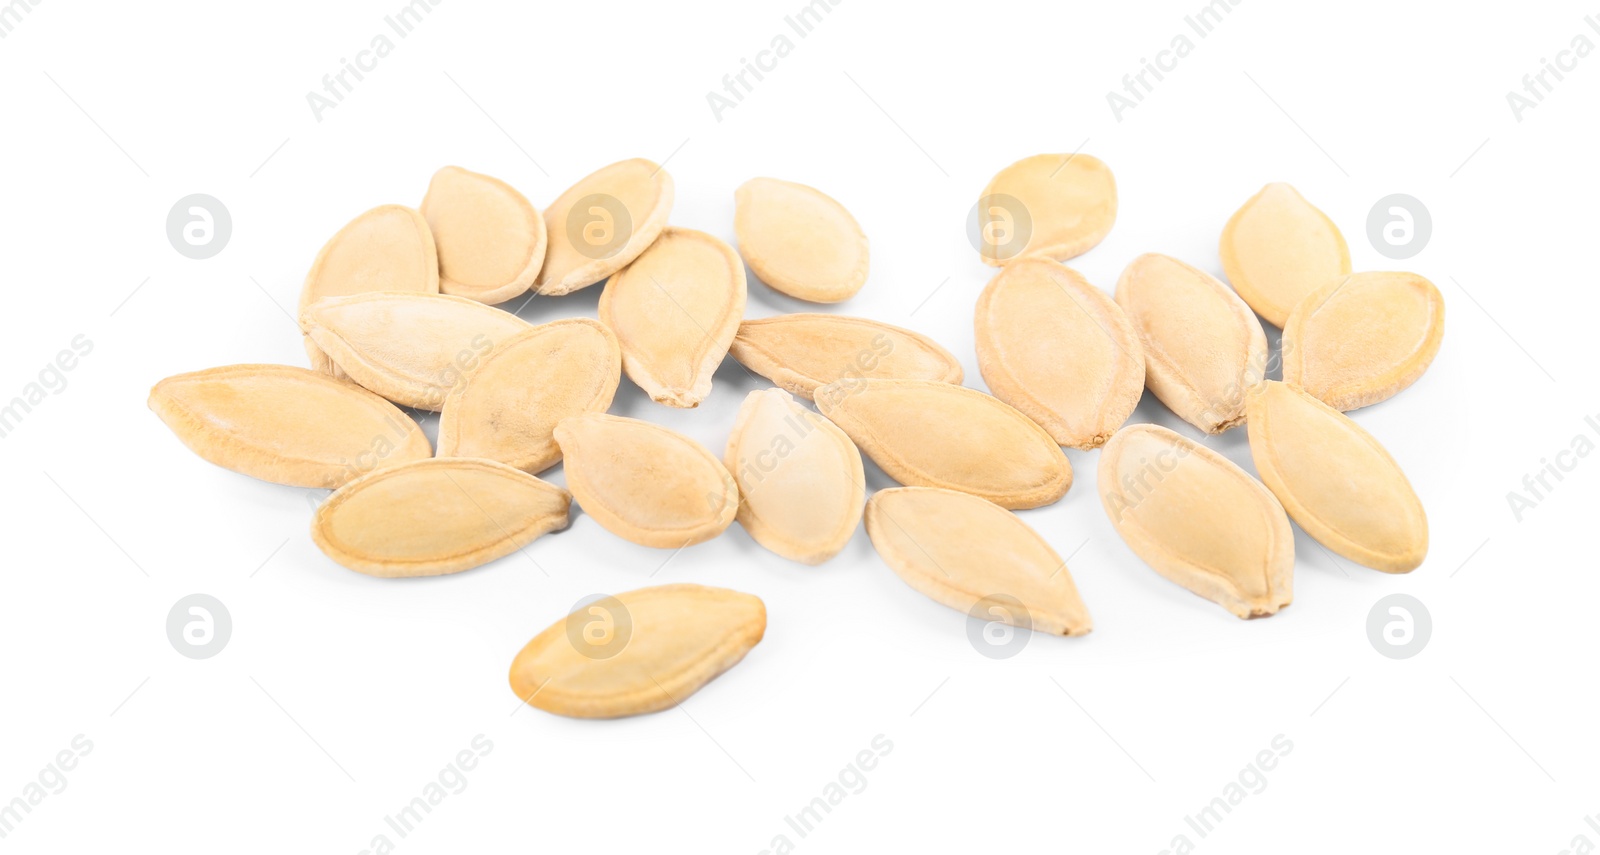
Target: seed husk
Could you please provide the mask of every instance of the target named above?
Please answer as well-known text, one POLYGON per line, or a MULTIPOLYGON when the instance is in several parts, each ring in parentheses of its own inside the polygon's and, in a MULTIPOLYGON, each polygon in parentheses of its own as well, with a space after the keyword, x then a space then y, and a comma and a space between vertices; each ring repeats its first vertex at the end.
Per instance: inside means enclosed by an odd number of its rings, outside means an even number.
POLYGON ((673 178, 660 166, 648 160, 637 158, 611 164, 579 180, 546 208, 544 214, 548 243, 544 263, 535 282, 535 291, 542 296, 561 296, 602 281, 635 260, 665 229, 674 198, 673 178))
POLYGON ((437 249, 440 292, 492 304, 511 300, 529 290, 542 266, 547 246, 546 222, 522 194, 501 180, 450 165, 435 172, 420 208, 433 235, 437 249))
POLYGON ((1294 187, 1285 183, 1271 183, 1244 204, 1230 219, 1221 236, 1220 253, 1223 269, 1231 285, 1251 308, 1267 321, 1282 329, 1294 307, 1313 291, 1340 280, 1352 271, 1348 247, 1338 227, 1321 211, 1310 204, 1294 187))
POLYGON ((1347 411, 1385 401, 1414 383, 1426 371, 1439 350, 1443 336, 1445 307, 1441 293, 1430 281, 1416 274, 1397 272, 1356 273, 1307 297, 1290 315, 1283 334, 1283 381, 1296 384, 1337 410, 1347 411))
POLYGON ((1114 225, 1118 207, 1116 183, 1109 167, 1099 159, 1084 153, 1035 155, 1013 163, 994 176, 980 198, 980 222, 987 223, 989 216, 1004 218, 1004 239, 993 240, 985 233, 980 243, 980 255, 985 264, 998 267, 1017 257, 1035 254, 1062 261, 1081 255, 1101 242, 1114 225), (1028 231, 1025 245, 1017 246, 1024 226, 1028 231), (1021 207, 1013 211, 1013 200, 1021 207))
POLYGON ((869 319, 816 313, 795 313, 741 322, 729 352, 748 369, 769 379, 782 389, 811 401, 817 388, 844 378, 921 379, 960 385, 964 377, 960 363, 950 352, 925 335, 869 319))
POLYGON ((854 296, 866 282, 869 265, 868 241, 854 217, 839 203, 814 187, 762 176, 742 184, 736 191, 735 227, 741 256, 762 282, 791 297, 818 303, 836 303, 854 296))

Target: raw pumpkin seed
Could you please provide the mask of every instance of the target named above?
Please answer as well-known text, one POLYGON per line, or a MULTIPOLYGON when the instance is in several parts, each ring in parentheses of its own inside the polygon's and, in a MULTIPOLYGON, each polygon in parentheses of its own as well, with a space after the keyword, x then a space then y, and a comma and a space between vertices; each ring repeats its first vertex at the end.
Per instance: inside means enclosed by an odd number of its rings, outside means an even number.
POLYGON ((546 222, 522 194, 498 179, 448 165, 434 174, 420 209, 432 232, 437 247, 440 292, 492 304, 507 301, 529 290, 542 266, 547 246, 546 222))
POLYGON ((772 178, 752 178, 736 190, 735 228, 741 256, 760 280, 776 290, 798 299, 822 303, 838 303, 855 295, 867 280, 869 261, 868 241, 857 222, 840 203, 812 187, 772 178))
POLYGON ((578 181, 548 206, 543 214, 549 242, 544 263, 535 282, 535 290, 541 296, 560 296, 602 281, 630 263, 657 239, 666 225, 674 197, 674 184, 669 174, 660 166, 646 159, 631 159, 608 165, 578 181))
POLYGON ((1267 185, 1232 216, 1221 235, 1220 252, 1223 269, 1234 289, 1257 314, 1282 329, 1294 307, 1313 291, 1338 281, 1352 272, 1348 247, 1339 229, 1324 213, 1307 202, 1294 187, 1284 182, 1267 185))
POLYGON ((1283 332, 1283 380, 1298 385, 1336 410, 1347 411, 1384 401, 1414 383, 1427 369, 1439 350, 1444 330, 1444 305, 1442 295, 1429 280, 1412 273, 1371 272, 1354 274, 1307 297, 1291 314, 1283 332))
POLYGON ((1081 255, 1101 242, 1114 225, 1118 206, 1116 184, 1108 165, 1091 155, 1076 153, 1072 154, 1039 154, 1016 162, 997 173, 984 190, 979 202, 980 255, 984 263, 997 267, 1016 257, 1035 254, 1062 261, 1081 255))
POLYGON ((773 381, 777 386, 810 401, 818 387, 846 378, 921 379, 960 385, 964 375, 959 361, 946 349, 922 334, 868 319, 815 313, 796 313, 741 322, 729 352, 748 369, 773 381))

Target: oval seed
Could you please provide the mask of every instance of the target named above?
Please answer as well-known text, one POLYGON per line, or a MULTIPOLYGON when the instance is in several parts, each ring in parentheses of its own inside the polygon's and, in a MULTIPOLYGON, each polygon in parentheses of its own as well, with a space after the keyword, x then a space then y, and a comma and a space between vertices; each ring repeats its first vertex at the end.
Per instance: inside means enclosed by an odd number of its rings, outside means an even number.
POLYGON ((495 461, 455 458, 422 460, 374 472, 345 485, 318 508, 310 530, 318 547, 336 562, 358 572, 379 577, 409 577, 448 574, 476 567, 519 550, 543 534, 568 526, 570 497, 567 491, 495 461))
POLYGON ((1260 321, 1242 299, 1214 277, 1176 259, 1161 254, 1145 254, 1130 264, 1119 278, 1115 298, 1135 328, 1143 345, 1147 387, 1175 414, 1209 434, 1220 433, 1243 422, 1246 392, 1264 380, 1269 347, 1260 321))
POLYGON ((1117 188, 1109 166, 1091 155, 1077 154, 1039 154, 1013 163, 994 176, 980 197, 980 255, 984 263, 997 267, 1021 255, 1039 254, 1062 262, 1082 254, 1100 243, 1113 227, 1117 212, 1117 188))
POLYGON ((993 394, 1039 423, 1058 444, 1083 449, 1099 448, 1127 420, 1139 402, 1145 382, 1143 347, 1124 313, 1112 299, 1073 270, 1043 257, 1028 257, 1009 264, 988 283, 978 301, 975 316, 976 346, 980 371, 993 394))
POLYGON ((583 509, 606 529, 634 543, 658 548, 679 548, 709 540, 724 531, 734 519, 740 500, 735 482, 723 464, 692 439, 650 422, 596 413, 570 417, 557 424, 554 437, 564 455, 567 484, 583 509))
POLYGON ((868 241, 855 219, 840 203, 812 187, 762 176, 748 181, 736 190, 735 228, 741 256, 761 281, 789 296, 813 302, 836 303, 854 296, 867 280, 869 261, 868 241))
POLYGON ((1298 385, 1336 410, 1347 411, 1384 401, 1414 383, 1426 371, 1439 350, 1444 329, 1444 305, 1442 295, 1430 281, 1416 274, 1395 272, 1357 273, 1315 292, 1294 309, 1283 331, 1283 381, 1298 385))
POLYGON ((538 325, 504 342, 465 376, 443 404, 439 423, 438 456, 489 458, 534 474, 560 461, 561 452, 554 439, 554 428, 563 418, 589 412, 603 412, 610 407, 620 380, 621 358, 617 340, 604 325, 584 317, 538 325))
POLYGON ((875 549, 888 565, 913 589, 948 607, 973 615, 982 606, 982 617, 996 617, 1007 624, 1046 633, 1073 636, 1087 634, 1093 625, 1065 563, 1050 545, 1017 516, 983 499, 953 491, 909 486, 875 492, 866 509, 866 527, 875 549), (1013 604, 1021 603, 1020 615, 1013 604))
MULTIPOLYGON (((380 291, 436 294, 440 292, 439 263, 434 239, 427 222, 420 212, 403 205, 381 205, 360 215, 340 229, 320 250, 304 282, 299 307, 301 313, 322 298, 380 291)), ((329 357, 306 335, 304 342, 312 369, 338 376, 344 375, 329 357)))
POLYGON ((973 494, 1007 508, 1020 509, 1052 504, 1064 495, 1072 483, 1072 467, 1053 439, 1031 419, 994 397, 964 387, 928 381, 861 379, 838 381, 818 390, 816 400, 821 412, 846 432, 890 477, 907 486, 939 487, 973 494))
POLYGON ((1406 573, 1418 567, 1427 553, 1428 531, 1425 511, 1405 475, 1383 446, 1351 419, 1295 386, 1271 381, 1250 395, 1248 433, 1252 457, 1264 483, 1273 491, 1287 512, 1306 532, 1333 551, 1363 565, 1389 573, 1406 573))
POLYGON ((420 208, 435 238, 439 265, 439 291, 489 304, 505 302, 529 290, 543 264, 547 242, 545 221, 522 194, 501 180, 449 165, 435 173, 420 208))
POLYGON ((1267 185, 1232 216, 1221 235, 1220 252, 1223 269, 1234 289, 1256 313, 1281 329, 1293 308, 1310 293, 1339 280, 1352 271, 1348 248, 1338 228, 1324 213, 1311 205, 1288 183, 1273 183, 1267 185))
POLYGON ((797 403, 789 394, 777 388, 751 392, 741 406, 727 444, 724 463, 737 484, 741 499, 736 518, 754 540, 776 554, 809 565, 819 564, 835 556, 851 538, 861 518, 865 497, 864 469, 859 451, 843 430, 797 403))
POLYGON ((545 260, 534 285, 538 295, 561 296, 604 280, 633 261, 655 241, 665 227, 674 199, 674 184, 669 174, 660 166, 646 159, 631 159, 608 165, 578 181, 548 206, 543 214, 549 242, 545 260))
POLYGON ((1142 424, 1125 427, 1102 449, 1098 473, 1099 493, 1105 510, 1119 534, 1137 556, 1166 578, 1220 605, 1240 618, 1270 615, 1292 602, 1293 534, 1283 508, 1268 489, 1222 455, 1160 426, 1142 424))
POLYGON ((678 584, 636 590, 601 599, 578 610, 535 636, 515 657, 510 670, 510 687, 523 702, 555 714, 580 718, 614 718, 671 709, 737 663, 763 638, 766 626, 765 606, 758 597, 730 590, 689 584, 678 584))
POLYGON ((599 301, 599 318, 615 332, 621 347, 624 370, 653 400, 673 407, 694 408, 710 393, 713 373, 727 354, 744 312, 747 286, 743 263, 729 245, 704 232, 668 227, 648 249, 607 283, 599 301))
POLYGON ((377 293, 323 299, 301 312, 301 327, 356 383, 399 404, 437 412, 462 377, 501 344, 528 330, 532 326, 508 312, 463 298, 443 295, 377 293))
POLYGON ((148 405, 192 451, 214 464, 273 483, 315 488, 336 488, 371 470, 429 458, 431 453, 426 436, 414 421, 388 401, 364 389, 313 370, 279 365, 233 365, 165 378, 151 389, 148 405))
POLYGON ((806 399, 812 400, 817 388, 847 378, 920 379, 960 385, 964 377, 960 363, 951 353, 931 339, 919 333, 864 318, 808 313, 797 313, 741 322, 729 352, 745 367, 773 381, 777 386, 806 399))

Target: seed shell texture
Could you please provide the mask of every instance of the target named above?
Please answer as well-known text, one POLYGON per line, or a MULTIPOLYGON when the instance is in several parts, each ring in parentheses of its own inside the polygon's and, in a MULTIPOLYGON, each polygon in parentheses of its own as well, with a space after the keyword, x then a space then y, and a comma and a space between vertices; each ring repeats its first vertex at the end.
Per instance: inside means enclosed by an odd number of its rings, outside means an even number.
POLYGON ((1356 273, 1307 297, 1291 314, 1283 334, 1283 381, 1296 384, 1335 409, 1347 411, 1384 401, 1411 385, 1426 371, 1439 350, 1443 336, 1445 307, 1441 293, 1429 280, 1415 274, 1396 272, 1356 273))
POLYGON ((1213 276, 1169 256, 1148 253, 1134 260, 1122 273, 1114 296, 1137 332, 1144 348, 1146 386, 1175 414, 1209 434, 1219 433, 1239 425, 1244 419, 1246 392, 1264 380, 1269 351, 1267 339, 1259 320, 1241 298, 1213 276))
POLYGON ((554 428, 563 418, 590 412, 603 412, 610 407, 621 377, 621 355, 615 336, 601 323, 584 317, 557 321, 533 327, 504 342, 465 375, 444 403, 439 422, 438 457, 486 457, 535 474, 559 462, 562 454, 554 439, 554 428))
POLYGON ((347 484, 326 500, 314 515, 311 531, 317 547, 339 564, 363 574, 382 577, 411 577, 449 574, 476 567, 519 550, 543 534, 567 527, 571 497, 566 491, 509 466, 488 460, 448 458, 425 460, 379 470, 347 484))
POLYGON ((759 597, 730 590, 689 584, 678 584, 640 589, 597 600, 543 630, 516 655, 510 669, 510 686, 519 699, 532 706, 558 715, 580 718, 615 718, 671 709, 737 663, 764 637, 766 609, 759 597))
POLYGON ((741 256, 762 282, 791 297, 818 303, 836 303, 854 296, 867 280, 869 264, 868 240, 853 216, 837 201, 810 186, 761 176, 745 183, 736 190, 735 228, 741 256))
POLYGON ((522 194, 501 180, 449 165, 434 174, 420 210, 432 232, 437 247, 440 292, 489 304, 504 302, 522 294, 531 287, 544 262, 547 240, 545 220, 522 194))
POLYGON ((631 159, 609 165, 581 179, 551 203, 544 213, 549 248, 533 289, 541 296, 561 296, 601 281, 629 264, 657 239, 665 227, 675 198, 672 177, 660 166, 646 159, 631 159))
POLYGON ((1271 381, 1250 395, 1248 432, 1251 454, 1264 482, 1278 498, 1291 518, 1315 539, 1333 551, 1360 564, 1389 573, 1407 573, 1420 565, 1428 549, 1428 526, 1423 506, 1404 474, 1383 446, 1351 419, 1296 386, 1271 381))
POLYGON ((690 438, 650 422, 596 413, 565 418, 555 429, 555 438, 564 456, 564 469, 568 485, 583 510, 609 531, 637 544, 660 548, 679 548, 709 540, 724 531, 734 519, 739 505, 739 490, 728 470, 709 451, 690 438))
POLYGON ((904 485, 952 489, 975 495, 1010 509, 1039 507, 1060 500, 1072 483, 1071 465, 1054 440, 1040 426, 1004 402, 974 389, 930 381, 858 379, 838 381, 818 390, 816 401, 821 412, 846 432, 889 476, 904 485))
POLYGON ((750 392, 740 409, 726 447, 724 465, 733 474, 741 496, 737 519, 755 541, 778 555, 806 564, 819 564, 835 556, 852 537, 861 519, 865 497, 864 469, 860 453, 848 436, 835 425, 796 402, 791 395, 777 388, 750 392))
POLYGON ((928 337, 915 332, 868 319, 815 313, 798 313, 745 321, 740 324, 729 352, 747 368, 792 393, 810 401, 819 387, 846 378, 929 380, 960 385, 963 380, 962 367, 953 354, 928 337))
POLYGON ((1102 450, 1097 477, 1102 504, 1115 528, 1134 553, 1164 577, 1220 605, 1240 618, 1272 615, 1291 602, 1294 559, 1293 533, 1283 507, 1266 487, 1223 456, 1168 429, 1147 423, 1122 428, 1102 450))
POLYGON ((1074 270, 1043 257, 1026 257, 1007 265, 987 284, 978 301, 975 316, 976 347, 980 372, 995 396, 1039 423, 1058 444, 1081 449, 1099 448, 1131 416, 1143 392, 1146 368, 1141 340, 1117 303, 1074 270))
POLYGON ((1107 164, 1085 153, 1035 155, 1013 163, 994 176, 979 199, 980 255, 985 264, 998 267, 1017 257, 1035 254, 1062 261, 1081 255, 1101 242, 1114 225, 1118 207, 1116 182, 1107 164))
POLYGON ((1031 528, 1016 515, 980 498, 955 491, 917 487, 880 490, 868 501, 865 526, 879 555, 913 589, 948 607, 973 615, 982 605, 985 616, 995 614, 1005 623, 1049 634, 1076 636, 1090 632, 1093 623, 1062 558, 1031 528))
POLYGON ((1348 247, 1339 229, 1324 213, 1310 204, 1288 183, 1273 183, 1267 185, 1232 216, 1221 235, 1220 252, 1223 269, 1234 289, 1263 319, 1282 329, 1292 309, 1311 292, 1338 281, 1352 272, 1348 247))
POLYGON ((267 481, 294 486, 334 489, 370 470, 427 459, 431 453, 426 436, 412 419, 382 397, 318 371, 283 365, 233 365, 169 377, 152 387, 148 405, 192 451, 214 464, 267 481))
POLYGON ((621 346, 624 369, 631 380, 659 403, 678 408, 695 408, 710 392, 713 374, 727 354, 743 316, 747 293, 744 265, 730 246, 707 233, 681 228, 667 228, 645 252, 609 280, 599 300, 599 318, 616 334, 621 346))
POLYGON ((301 312, 300 325, 318 346, 358 384, 399 404, 437 412, 465 372, 472 370, 497 347, 531 328, 529 324, 508 312, 471 300, 454 296, 393 293, 376 293, 322 299, 301 312))

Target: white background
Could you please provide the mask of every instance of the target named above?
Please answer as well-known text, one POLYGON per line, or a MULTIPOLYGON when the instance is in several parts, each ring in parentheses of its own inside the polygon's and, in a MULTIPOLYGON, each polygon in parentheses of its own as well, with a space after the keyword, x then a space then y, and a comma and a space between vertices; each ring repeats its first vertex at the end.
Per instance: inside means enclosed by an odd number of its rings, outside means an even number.
MULTIPOLYGON (((784 833, 799 851, 1160 851, 1181 833, 1201 852, 1562 851, 1597 810, 1592 551, 1600 459, 1586 459, 1518 522, 1505 496, 1571 443, 1600 408, 1594 377, 1597 57, 1588 57, 1518 122, 1505 95, 1583 32, 1594 4, 1243 3, 1119 123, 1105 96, 1178 34, 1203 2, 898 4, 845 0, 720 122, 705 97, 786 27, 802 3, 443 3, 319 123, 305 96, 371 40, 401 3, 48 3, 31 10, 0 43, 0 232, 6 291, 0 401, 17 394, 79 333, 94 349, 1 444, 6 551, 0 608, 0 801, 17 796, 80 733, 94 748, 0 844, 26 852, 121 850, 157 839, 162 852, 359 852, 387 832, 399 852, 630 851, 760 852, 784 833), (1136 254, 1163 251, 1220 274, 1216 243, 1226 218, 1267 181, 1290 181, 1343 228, 1357 269, 1412 269, 1439 284, 1448 308, 1441 354, 1416 386, 1355 416, 1402 464, 1430 513, 1432 551, 1415 573, 1394 578, 1334 559, 1298 532, 1294 606, 1247 623, 1155 575, 1120 542, 1096 500, 1095 453, 1069 451, 1077 482, 1059 504, 1022 514, 1069 562, 1097 628, 1085 639, 1035 637, 1017 658, 993 662, 968 645, 964 616, 915 594, 877 559, 863 531, 826 566, 804 568, 759 549, 740 528, 675 556, 625 543, 585 516, 521 554, 453 577, 393 582, 350 573, 317 552, 306 531, 318 492, 264 484, 199 461, 144 406, 149 386, 172 374, 236 362, 304 362, 289 316, 314 253, 347 219, 380 202, 418 203, 435 168, 453 163, 508 179, 541 208, 578 177, 627 156, 665 161, 678 186, 672 222, 732 239, 733 188, 757 174, 813 183, 849 206, 873 241, 871 278, 840 310, 927 332, 963 359, 969 385, 983 388, 973 357, 972 306, 989 273, 963 235, 963 219, 991 174, 1019 157, 1084 148, 1116 171, 1122 210, 1109 239, 1071 264, 1105 289, 1136 254), (757 593, 770 611, 767 638, 744 662, 676 710, 615 722, 570 721, 516 705, 505 672, 519 647, 587 595, 685 580, 757 593), (233 240, 212 260, 184 259, 165 240, 167 209, 190 192, 216 195, 233 213, 233 240), (1434 236, 1416 259, 1389 262, 1366 239, 1367 210, 1389 193, 1411 193, 1432 210, 1434 236), (167 610, 194 591, 225 602, 235 629, 223 653, 199 663, 177 655, 164 636, 167 610), (1433 615, 1433 640, 1413 660, 1381 658, 1365 636, 1371 605, 1397 591, 1417 596, 1433 615), (384 824, 480 733, 494 745, 468 779, 403 840, 384 824), (1184 824, 1281 733, 1294 749, 1207 838, 1184 824), (807 838, 785 824, 881 733, 894 748, 807 838)), ((720 452, 740 400, 759 385, 729 360, 700 409, 677 412, 651 403, 625 379, 612 412, 662 421, 720 452)), ((599 287, 523 308, 529 321, 595 313, 599 287)), ((751 281, 750 317, 807 309, 751 281)), ((1135 416, 1197 435, 1147 395, 1135 416)), ((1250 469, 1243 430, 1210 442, 1250 469)))

